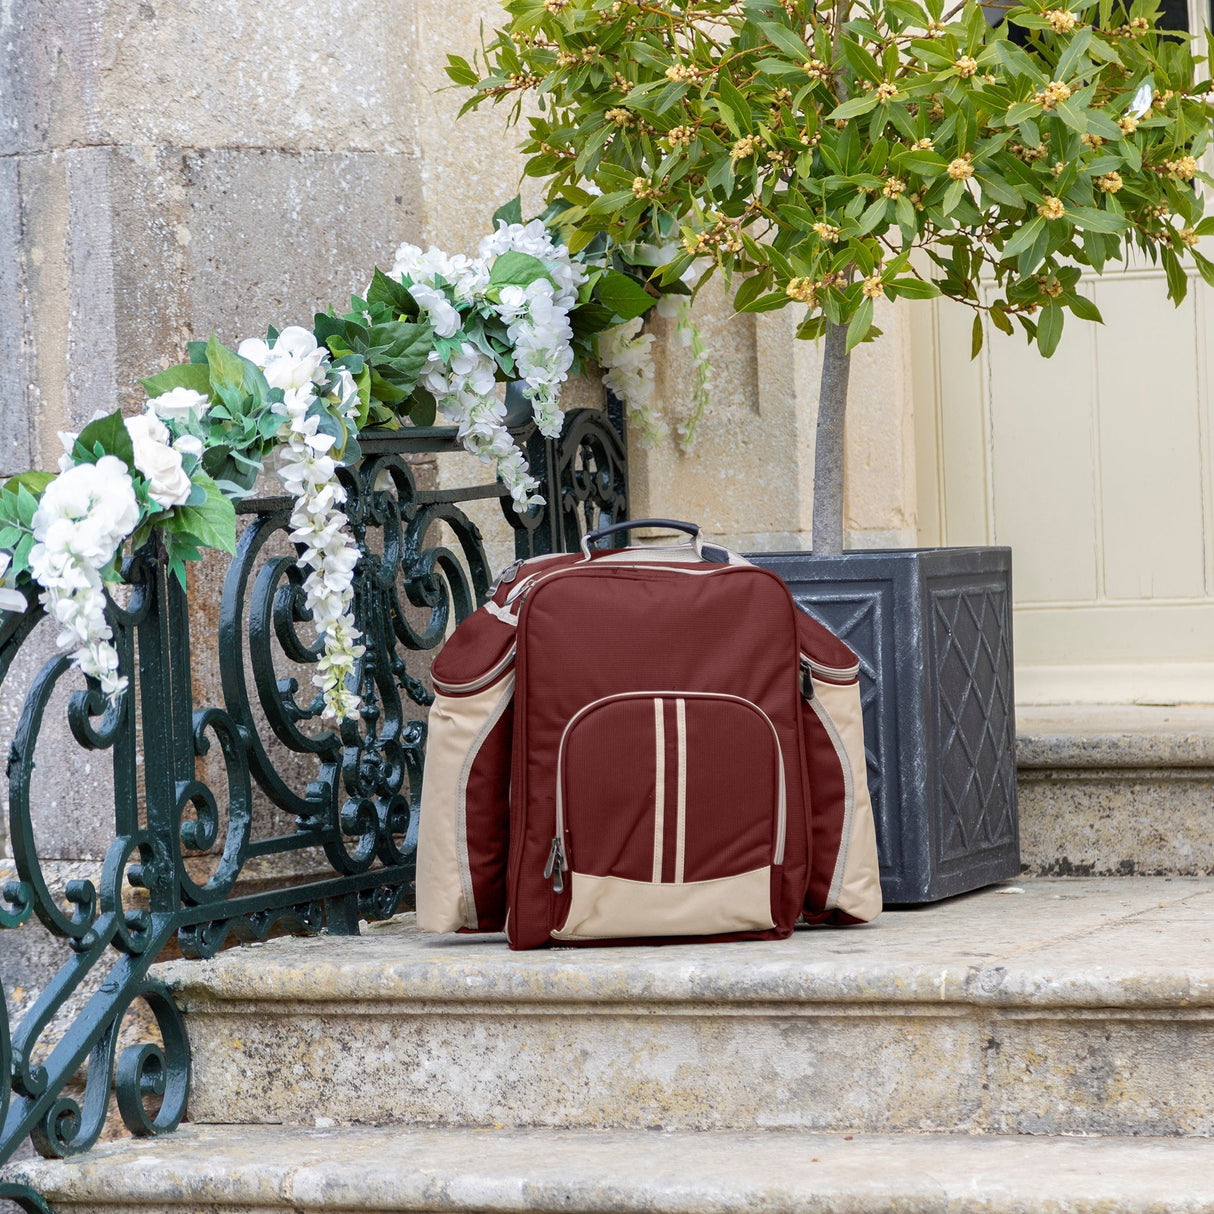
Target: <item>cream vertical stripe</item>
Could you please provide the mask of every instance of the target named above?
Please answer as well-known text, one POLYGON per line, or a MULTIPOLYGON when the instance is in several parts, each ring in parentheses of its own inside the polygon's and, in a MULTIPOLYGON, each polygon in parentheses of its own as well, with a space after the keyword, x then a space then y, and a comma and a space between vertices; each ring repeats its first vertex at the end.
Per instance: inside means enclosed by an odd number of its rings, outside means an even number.
POLYGON ((661 882, 663 858, 665 772, 665 742, 664 735, 663 702, 659 697, 653 700, 655 715, 655 785, 654 830, 652 880, 655 884, 661 882))
POLYGON ((681 885, 684 881, 684 863, 686 820, 686 768, 687 748, 686 725, 686 705, 684 699, 676 699, 677 744, 677 793, 676 844, 674 882, 681 885))

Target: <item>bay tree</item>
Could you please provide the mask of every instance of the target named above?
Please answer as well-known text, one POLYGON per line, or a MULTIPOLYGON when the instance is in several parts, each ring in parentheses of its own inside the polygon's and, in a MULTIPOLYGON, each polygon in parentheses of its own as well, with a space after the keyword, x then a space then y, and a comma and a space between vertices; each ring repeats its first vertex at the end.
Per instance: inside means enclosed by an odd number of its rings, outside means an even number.
POLYGON ((824 340, 814 474, 813 551, 830 555, 842 551, 844 422, 851 352, 881 335, 873 320, 876 300, 946 296, 974 309, 973 353, 981 349, 985 318, 1004 334, 1020 333, 1047 358, 1057 349, 1067 315, 1098 322, 1101 314, 1080 289, 1080 276, 1140 256, 1162 266, 1173 303, 1186 296, 1186 260, 1214 284, 1214 266, 1197 247, 1214 229, 1198 183, 1211 183, 1198 162, 1209 140, 1209 81, 1190 35, 1159 29, 1156 3, 1095 0, 1001 6, 927 0, 684 0, 506 0, 507 19, 472 60, 450 56, 448 76, 473 92, 463 108, 506 102, 511 123, 525 125, 526 174, 543 180, 563 235, 574 252, 605 235, 618 246, 640 242, 668 249, 649 289, 676 292, 690 266, 721 277, 739 313, 798 308, 797 337, 824 340))

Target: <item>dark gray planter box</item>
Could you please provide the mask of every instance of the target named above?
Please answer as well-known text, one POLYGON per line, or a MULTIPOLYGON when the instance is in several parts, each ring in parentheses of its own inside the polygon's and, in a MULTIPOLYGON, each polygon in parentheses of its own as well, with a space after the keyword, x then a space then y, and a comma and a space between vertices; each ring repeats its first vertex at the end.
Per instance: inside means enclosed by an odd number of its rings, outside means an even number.
POLYGON ((870 789, 875 812, 883 894, 887 904, 926 903, 1019 875, 1020 871, 1016 781, 1011 609, 1011 551, 1005 547, 853 551, 840 556, 817 558, 803 552, 752 554, 750 559, 782 576, 799 605, 845 640, 859 654, 870 789))

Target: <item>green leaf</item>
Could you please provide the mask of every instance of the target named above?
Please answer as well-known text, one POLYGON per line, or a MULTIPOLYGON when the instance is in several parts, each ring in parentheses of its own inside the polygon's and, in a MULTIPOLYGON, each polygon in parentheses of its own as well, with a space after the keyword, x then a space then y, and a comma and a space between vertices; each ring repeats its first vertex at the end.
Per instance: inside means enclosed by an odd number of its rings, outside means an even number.
POLYGON ((87 462, 95 462, 97 458, 96 450, 99 446, 103 454, 115 455, 134 470, 133 445, 124 424, 121 412, 116 411, 106 416, 90 423, 81 431, 76 440, 76 453, 83 452, 87 462))
POLYGON ((890 205, 890 199, 879 195, 866 209, 860 220, 859 229, 859 235, 866 235, 876 229, 884 220, 890 205))
POLYGON ((1040 103, 1035 101, 1020 101, 1010 106, 1005 117, 1006 126, 1018 126, 1026 120, 1035 117, 1041 110, 1040 103))
POLYGON ((1085 231, 1109 234, 1113 234, 1123 231, 1131 226, 1129 221, 1124 217, 1103 209, 1083 207, 1066 207, 1065 216, 1085 231))
POLYGON ((1001 178, 991 173, 979 172, 974 175, 981 188, 984 199, 988 199, 1006 206, 1019 207, 1024 206, 1024 199, 1015 188, 1001 178))
POLYGON ((1075 105, 1073 101, 1059 101, 1054 110, 1070 128, 1081 134, 1088 132, 1087 111, 1075 105))
POLYGON ((1071 77, 1092 40, 1093 33, 1090 27, 1086 26, 1070 36, 1066 49, 1060 58, 1055 71, 1055 79, 1065 81, 1071 77))
POLYGON ((465 87, 475 87, 479 81, 479 76, 473 67, 461 56, 449 54, 446 69, 447 76, 457 85, 465 87))
POLYGON ((848 325, 846 339, 846 349, 848 353, 861 342, 872 326, 874 306, 872 298, 865 297, 857 309, 848 325))
POLYGON ((233 504, 210 477, 197 470, 191 479, 205 490, 206 498, 202 506, 177 506, 161 525, 164 530, 193 537, 202 546, 230 553, 235 552, 235 512, 233 504))
POLYGON ((902 297, 914 299, 927 299, 941 296, 941 290, 936 283, 913 277, 891 279, 885 282, 886 289, 891 291, 891 297, 902 297))
POLYGON ((1161 260, 1164 267, 1168 289, 1168 297, 1177 307, 1187 295, 1188 285, 1187 277, 1181 264, 1174 251, 1164 246, 1161 250, 1161 260))
POLYGON ((733 304, 735 311, 740 312, 759 297, 770 284, 770 271, 766 271, 752 275, 746 279, 738 289, 734 297, 733 304))
POLYGON ((1097 323, 1103 323, 1103 318, 1096 304, 1086 296, 1077 294, 1067 296, 1067 303, 1074 315, 1079 318, 1097 323))
POLYGON ((943 213, 946 217, 958 206, 966 192, 966 185, 964 180, 952 180, 945 190, 943 204, 943 213))
POLYGON ((763 34, 786 55, 800 62, 808 61, 811 57, 809 49, 803 39, 786 27, 773 22, 763 21, 757 23, 763 34))
POLYGON ((605 274, 599 283, 598 291, 601 302, 623 320, 630 320, 647 312, 657 301, 644 288, 628 275, 613 270, 605 274))
POLYGON ((1002 258, 1009 259, 1030 248, 1035 242, 1037 237, 1044 229, 1046 221, 1042 216, 1038 215, 1028 223, 1018 228, 1012 237, 1002 249, 1002 258))
POLYGON ((221 344, 212 332, 206 346, 210 383, 217 391, 223 387, 243 391, 246 363, 241 357, 221 344))
POLYGON ((948 161, 937 153, 923 149, 908 151, 896 158, 900 168, 913 171, 926 178, 938 176, 947 169, 948 161))
POLYGON ((762 295, 740 307, 735 302, 735 311, 739 313, 760 313, 777 310, 791 304, 789 296, 783 291, 775 291, 762 295))
POLYGON ((1089 109, 1086 114, 1089 133, 1111 141, 1121 141, 1126 137, 1116 122, 1105 113, 1095 109, 1089 109))
POLYGON ((1048 359, 1057 349, 1062 333, 1064 320, 1064 310, 1052 301, 1041 310, 1037 325, 1037 343, 1041 354, 1048 359))
POLYGON ((872 55, 853 37, 843 37, 840 42, 840 49, 845 59, 859 77, 870 81, 876 85, 884 81, 883 72, 872 55))
POLYGON ((29 470, 10 477, 0 487, 0 492, 15 494, 23 487, 36 498, 40 498, 47 484, 54 480, 56 474, 50 472, 38 470, 29 470))
POLYGON ((422 427, 430 427, 434 425, 437 417, 437 406, 434 396, 419 387, 415 392, 409 416, 414 425, 422 427))
POLYGON ((971 360, 977 358, 982 348, 984 337, 984 328, 982 322, 982 314, 976 312, 973 319, 971 342, 971 360))
POLYGON ((992 321, 999 330, 1007 335, 1012 335, 1014 332, 1014 328, 1010 319, 1007 315, 1004 309, 999 303, 995 303, 991 307, 989 315, 992 321))
POLYGON ((744 97, 723 71, 717 76, 718 104, 722 117, 736 138, 752 133, 754 129, 750 106, 744 97))
POLYGON ((878 103, 878 98, 875 92, 850 99, 842 103, 826 117, 831 120, 836 121, 843 120, 866 114, 875 109, 878 103))
POLYGON ((521 204, 521 196, 516 194, 514 198, 497 209, 492 216, 492 230, 496 233, 500 221, 510 225, 523 223, 523 216, 521 204))
POLYGON ((153 398, 179 387, 183 387, 209 396, 210 392, 209 372, 207 366, 194 363, 185 364, 168 368, 154 376, 139 380, 149 398, 153 398))
MULTIPOLYGON (((416 302, 402 282, 388 277, 376 267, 372 281, 368 288, 366 302, 372 305, 379 303, 386 304, 397 313, 417 314, 418 310, 416 302)), ((318 331, 318 340, 324 340, 318 331)))
POLYGON ((511 250, 501 254, 495 259, 490 276, 490 285, 496 287, 511 285, 524 286, 544 277, 552 282, 551 277, 542 261, 528 254, 511 250))

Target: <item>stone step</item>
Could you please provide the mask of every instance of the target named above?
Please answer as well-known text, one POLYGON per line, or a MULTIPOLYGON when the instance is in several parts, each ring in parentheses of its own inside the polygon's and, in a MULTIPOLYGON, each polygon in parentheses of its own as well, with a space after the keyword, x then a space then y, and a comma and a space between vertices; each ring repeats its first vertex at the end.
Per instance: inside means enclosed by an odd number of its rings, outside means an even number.
POLYGON ((826 1131, 1033 1134, 1214 1135, 1214 878, 1030 879, 915 910, 888 913, 866 928, 799 930, 789 941, 509 953, 501 939, 419 934, 406 916, 355 938, 287 939, 231 950, 208 962, 176 962, 159 968, 186 1011, 195 1064, 189 1119, 198 1123, 398 1122, 472 1126, 699 1130, 785 1128, 826 1131))
POLYGON ((1072 705, 1052 707, 1017 706, 1017 748, 1021 854, 1025 872, 1037 875, 1084 876, 1140 874, 1214 874, 1214 706, 1072 705))
POLYGON ((26 1163, 9 1171, 42 1190, 59 1214, 137 1211, 142 1214, 227 1214, 398 1212, 504 1214, 517 1212, 703 1214, 750 1211, 766 1214, 1062 1214, 1195 1214, 1214 1211, 1214 1141, 1193 1139, 826 1135, 797 1131, 668 1133, 502 1129, 475 1130, 380 1127, 312 1129, 187 1126, 160 1140, 106 1144, 73 1161, 26 1163))

